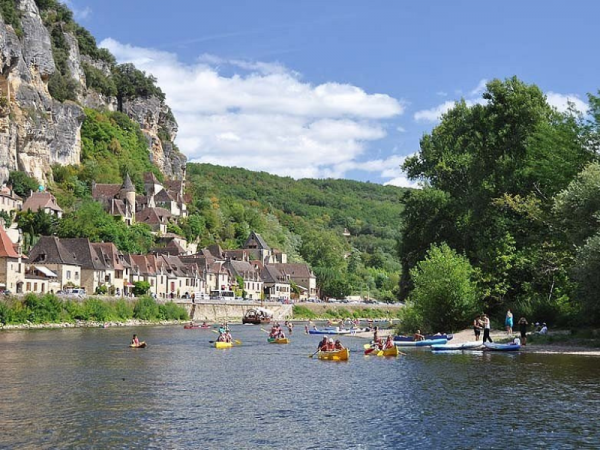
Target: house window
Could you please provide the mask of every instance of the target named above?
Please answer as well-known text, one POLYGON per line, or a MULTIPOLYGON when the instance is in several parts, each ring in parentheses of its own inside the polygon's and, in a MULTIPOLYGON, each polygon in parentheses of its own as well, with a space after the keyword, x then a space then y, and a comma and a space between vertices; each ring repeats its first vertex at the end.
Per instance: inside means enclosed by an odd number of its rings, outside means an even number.
POLYGON ((38 284, 36 281, 34 284, 34 292, 37 292, 37 288, 38 284))
POLYGON ((74 276, 75 276, 75 280, 78 280, 79 278, 79 272, 75 271, 74 276))
POLYGON ((151 283, 152 288, 154 285, 154 279, 151 279, 150 281, 151 283))
POLYGON ((31 291, 31 282, 27 282, 26 285, 26 291, 29 292, 31 291))
POLYGON ((68 269, 66 273, 66 277, 69 281, 71 278, 71 271, 69 270, 68 269))

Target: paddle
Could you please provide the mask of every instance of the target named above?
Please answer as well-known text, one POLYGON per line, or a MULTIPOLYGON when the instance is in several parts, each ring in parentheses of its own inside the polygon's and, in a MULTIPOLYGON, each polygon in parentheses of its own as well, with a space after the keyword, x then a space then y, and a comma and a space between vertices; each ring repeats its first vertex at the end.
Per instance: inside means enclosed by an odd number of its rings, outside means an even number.
POLYGON ((363 347, 366 350, 372 348, 372 344, 370 343, 366 343, 368 344, 364 344, 363 347))
POLYGON ((263 328, 260 328, 261 331, 265 332, 270 334, 271 333, 267 330, 263 328))
POLYGON ((383 350, 379 350, 377 353, 377 356, 382 356, 384 355, 384 351, 383 350))
POLYGON ((309 358, 313 358, 320 350, 321 349, 316 349, 318 350, 313 353, 314 354, 309 355, 309 358))

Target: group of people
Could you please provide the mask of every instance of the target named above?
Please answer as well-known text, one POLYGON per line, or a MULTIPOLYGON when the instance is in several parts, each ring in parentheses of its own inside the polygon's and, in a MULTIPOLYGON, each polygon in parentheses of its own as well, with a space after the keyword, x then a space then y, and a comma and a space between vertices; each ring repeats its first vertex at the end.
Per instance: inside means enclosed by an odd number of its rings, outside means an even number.
POLYGON ((217 339, 217 342, 233 342, 232 336, 228 327, 228 323, 225 323, 219 327, 218 331, 219 335, 217 339))
POLYGON ((395 346, 392 335, 388 335, 385 341, 385 343, 379 335, 379 330, 377 326, 373 330, 373 335, 372 348, 378 350, 385 350, 391 348, 395 346))
POLYGON ((490 318, 485 314, 481 314, 483 315, 478 315, 475 319, 473 324, 475 337, 476 341, 479 341, 482 329, 484 333, 483 336, 483 343, 488 342, 493 342, 490 336, 490 328, 491 330, 490 318))
MULTIPOLYGON (((473 326, 476 341, 479 341, 481 332, 483 328, 483 343, 487 341, 492 342, 490 335, 490 318, 485 314, 477 316, 474 321, 473 326)), ((526 345, 528 328, 529 324, 525 317, 521 317, 517 323, 519 331, 520 338, 514 338, 519 341, 520 345, 526 345)), ((513 335, 514 317, 512 311, 509 309, 506 314, 504 323, 507 335, 511 338, 513 335)), ((548 334, 548 329, 546 323, 545 323, 540 327, 539 323, 536 323, 536 333, 541 334, 548 334)))
POLYGON ((327 352, 328 351, 334 351, 343 350, 344 348, 339 339, 334 342, 335 341, 331 338, 327 338, 325 335, 322 340, 319 342, 317 351, 327 352))
POLYGON ((269 338, 272 339, 285 339, 285 334, 282 328, 279 323, 277 323, 272 326, 270 331, 269 334, 269 338))

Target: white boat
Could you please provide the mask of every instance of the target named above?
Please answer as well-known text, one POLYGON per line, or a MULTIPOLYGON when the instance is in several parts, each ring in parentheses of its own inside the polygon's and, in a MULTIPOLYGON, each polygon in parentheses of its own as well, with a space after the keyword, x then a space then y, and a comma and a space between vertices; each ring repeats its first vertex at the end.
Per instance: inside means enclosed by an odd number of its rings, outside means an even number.
POLYGON ((431 345, 431 349, 435 351, 454 351, 471 350, 480 349, 484 344, 480 341, 472 341, 470 342, 461 343, 453 344, 445 344, 431 345))

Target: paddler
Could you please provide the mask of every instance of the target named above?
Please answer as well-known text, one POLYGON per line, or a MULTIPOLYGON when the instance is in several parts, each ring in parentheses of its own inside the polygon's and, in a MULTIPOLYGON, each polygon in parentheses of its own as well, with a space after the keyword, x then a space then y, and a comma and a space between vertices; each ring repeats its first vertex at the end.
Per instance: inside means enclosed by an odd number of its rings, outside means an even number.
POLYGON ((385 343, 383 349, 390 349, 394 347, 395 346, 392 335, 388 335, 385 343))
POLYGON ((327 351, 328 338, 325 335, 322 340, 319 342, 318 347, 318 351, 327 351))
POLYGON ((140 342, 136 334, 133 334, 132 341, 131 340, 131 345, 135 346, 139 346, 140 344, 140 342))

